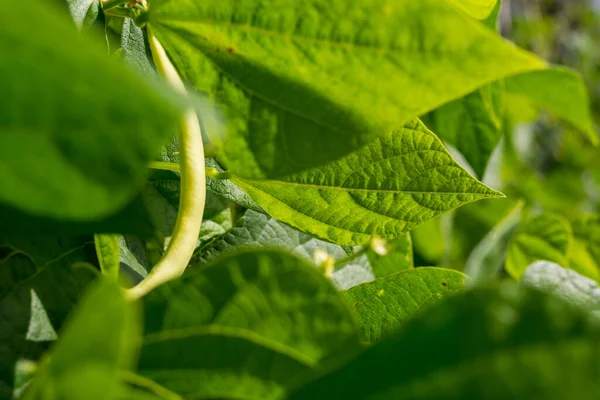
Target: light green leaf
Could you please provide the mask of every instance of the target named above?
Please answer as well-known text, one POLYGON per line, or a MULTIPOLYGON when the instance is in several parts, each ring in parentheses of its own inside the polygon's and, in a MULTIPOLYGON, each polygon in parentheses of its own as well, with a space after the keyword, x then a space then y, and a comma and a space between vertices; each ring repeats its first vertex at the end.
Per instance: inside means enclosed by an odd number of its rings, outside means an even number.
POLYGON ((312 266, 297 258, 277 252, 247 252, 221 259, 207 267, 189 269, 182 279, 168 283, 144 297, 145 321, 145 336, 138 373, 179 394, 185 398, 215 398, 272 399, 284 394, 287 388, 306 375, 326 366, 333 366, 353 355, 359 348, 355 324, 349 310, 332 285, 312 266))
POLYGON ((495 82, 480 89, 460 99, 450 102, 431 113, 425 121, 429 128, 437 134, 439 138, 453 146, 461 152, 479 177, 483 177, 487 164, 503 133, 503 83, 495 82))
POLYGON ((103 274, 116 280, 119 276, 120 260, 120 256, 119 235, 111 234, 96 234, 94 237, 96 252, 101 270, 103 274))
POLYGON ((78 34, 70 21, 44 1, 0 2, 0 76, 0 91, 4 99, 10 99, 0 110, 0 203, 36 216, 66 220, 95 221, 118 211, 133 199, 145 178, 147 163, 155 157, 164 141, 177 125, 180 102, 156 84, 150 86, 88 39, 78 34))
POLYGON ((526 270, 521 280, 522 284, 532 287, 558 297, 572 304, 590 309, 600 309, 600 288, 597 282, 581 275, 575 271, 561 267, 560 265, 546 261, 538 261, 529 266, 526 270))
POLYGON ((582 216, 572 223, 574 237, 573 248, 569 255, 569 266, 581 274, 600 282, 600 216, 596 214, 582 216))
POLYGON ((292 400, 309 399, 313 400, 330 399, 376 400, 525 399, 531 398, 548 400, 579 399, 591 400, 597 397, 600 371, 596 368, 600 354, 600 331, 598 324, 580 310, 557 299, 512 283, 505 283, 497 288, 484 288, 466 292, 441 302, 405 325, 398 334, 373 346, 344 367, 305 386, 288 398, 292 400))
POLYGON ((332 4, 329 0, 240 2, 236 0, 153 0, 150 4, 150 28, 162 43, 184 78, 216 101, 222 109, 227 125, 227 134, 214 142, 228 170, 249 179, 272 179, 321 165, 344 156, 414 118, 503 77, 545 67, 544 62, 509 43, 477 21, 465 15, 444 0, 375 0, 367 1, 343 0, 332 4))
POLYGON ((98 17, 100 10, 100 0, 66 0, 69 10, 74 21, 76 26, 80 29, 88 27, 95 22, 98 17))
POLYGON ((361 338, 367 342, 377 342, 394 331, 418 312, 435 303, 450 293, 460 290, 464 285, 467 276, 457 271, 438 268, 417 268, 401 272, 354 287, 345 292, 346 299, 360 317, 361 321, 361 338))
POLYGON ((471 252, 465 266, 464 272, 472 278, 471 284, 480 284, 492 281, 502 269, 505 262, 508 249, 522 219, 523 206, 523 202, 519 202, 510 211, 481 241, 471 252))
POLYGON ((391 241, 385 244, 384 254, 380 254, 372 250, 367 253, 367 258, 373 272, 374 276, 378 278, 387 276, 414 267, 412 240, 410 233, 406 233, 391 241))
POLYGON ((59 330, 74 304, 79 300, 81 294, 98 274, 88 265, 82 264, 87 261, 86 249, 93 251, 93 242, 83 242, 76 238, 42 237, 31 235, 19 237, 7 237, 0 233, 0 329, 0 398, 10 398, 14 381, 15 362, 22 356, 38 357, 46 345, 39 340, 50 339, 50 330, 59 330))
POLYGON ((598 144, 598 138, 590 111, 588 94, 585 83, 579 73, 563 67, 555 67, 542 70, 521 74, 506 79, 506 89, 510 94, 523 97, 536 106, 546 109, 567 122, 580 131, 594 144, 598 144))
POLYGON ((41 399, 99 399, 115 399, 119 390, 119 371, 132 366, 136 352, 139 321, 130 303, 123 298, 119 287, 112 281, 102 281, 91 289, 86 295, 61 334, 60 339, 51 351, 51 355, 39 370, 25 393, 24 400, 41 399))
POLYGON ((523 222, 520 226, 515 236, 511 242, 508 251, 505 267, 507 271, 513 278, 520 279, 526 268, 534 262, 540 260, 548 260, 559 264, 568 266, 567 256, 571 245, 573 236, 571 226, 565 219, 560 216, 552 214, 541 214, 523 222))
POLYGON ((480 183, 455 162, 439 140, 416 119, 405 127, 377 139, 367 146, 325 166, 281 178, 277 180, 248 180, 240 178, 232 178, 232 182, 239 186, 271 216, 293 227, 325 240, 342 245, 361 245, 369 242, 372 236, 376 235, 386 239, 393 239, 414 228, 418 225, 447 211, 476 200, 501 197, 502 195, 480 183))
POLYGON ((455 4, 458 8, 462 10, 466 13, 473 18, 481 20, 488 18, 496 6, 499 0, 450 0, 451 3, 455 4))

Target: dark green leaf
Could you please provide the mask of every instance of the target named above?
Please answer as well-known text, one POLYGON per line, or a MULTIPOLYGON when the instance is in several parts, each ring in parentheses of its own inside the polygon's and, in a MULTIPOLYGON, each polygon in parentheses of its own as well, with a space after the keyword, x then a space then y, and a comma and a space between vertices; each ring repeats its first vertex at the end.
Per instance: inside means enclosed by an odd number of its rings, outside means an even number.
POLYGON ((466 276, 458 271, 436 268, 417 268, 401 272, 354 287, 345 292, 346 299, 360 317, 361 321, 361 336, 364 341, 371 342, 377 342, 383 337, 387 336, 415 314, 435 303, 450 293, 458 291, 464 286, 466 276))
POLYGON ((600 330, 597 323, 591 323, 589 317, 578 310, 556 299, 511 283, 506 283, 498 288, 484 288, 451 297, 405 325, 398 334, 375 345, 341 369, 309 384, 295 393, 290 399, 354 399, 436 400, 441 399, 537 399, 552 400, 575 399, 591 400, 597 398, 600 371, 597 367, 600 354, 600 330))
POLYGON ((108 216, 126 205, 138 191, 146 174, 147 163, 156 156, 163 142, 173 130, 179 118, 179 106, 175 106, 174 97, 156 85, 150 86, 106 54, 88 38, 78 35, 73 25, 50 6, 41 1, 21 1, 0 3, 0 76, 0 92, 6 101, 0 111, 0 186, 0 203, 33 215, 64 220, 91 221, 108 216))
POLYGON ((256 253, 248 252, 225 258, 203 268, 192 267, 181 279, 158 288, 143 299, 146 319, 144 343, 138 373, 187 398, 229 398, 262 399, 276 398, 303 376, 326 366, 336 365, 354 354, 359 348, 354 321, 349 310, 332 285, 314 267, 295 257, 275 252, 256 253))

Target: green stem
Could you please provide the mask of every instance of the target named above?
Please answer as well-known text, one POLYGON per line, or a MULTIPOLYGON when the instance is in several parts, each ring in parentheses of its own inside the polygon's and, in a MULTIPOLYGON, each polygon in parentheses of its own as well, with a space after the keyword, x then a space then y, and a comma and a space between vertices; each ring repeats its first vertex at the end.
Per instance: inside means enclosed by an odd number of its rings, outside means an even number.
MULTIPOLYGON (((166 251, 161 259, 142 282, 127 291, 128 297, 132 299, 139 298, 158 286, 183 274, 191 258, 196 247, 202 221, 206 196, 206 183, 204 153, 200 125, 195 110, 191 107, 185 112, 179 132, 179 149, 181 189, 179 211, 174 231, 166 251)), ((184 85, 176 70, 170 61, 163 47, 148 27, 148 38, 150 47, 157 70, 171 86, 182 93, 186 93, 184 85)))

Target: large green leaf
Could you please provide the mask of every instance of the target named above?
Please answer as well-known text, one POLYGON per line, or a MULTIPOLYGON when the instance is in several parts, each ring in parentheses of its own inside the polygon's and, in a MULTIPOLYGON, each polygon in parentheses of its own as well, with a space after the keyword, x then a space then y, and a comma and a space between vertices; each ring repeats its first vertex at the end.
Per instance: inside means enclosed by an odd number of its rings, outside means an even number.
POLYGON ((52 350, 49 357, 38 372, 27 389, 24 400, 41 399, 88 399, 93 400, 116 399, 120 389, 119 378, 119 370, 131 367, 137 352, 139 321, 130 303, 125 300, 115 282, 103 281, 92 288, 86 295, 61 334, 60 339, 52 350))
POLYGON ((523 222, 519 228, 509 247, 505 267, 508 273, 515 278, 519 279, 528 266, 534 262, 540 260, 545 260, 554 262, 560 265, 568 266, 568 255, 572 240, 572 230, 570 224, 559 215, 549 214, 541 214, 523 222))
POLYGON ((179 112, 173 97, 156 85, 149 86, 116 60, 103 53, 102 48, 77 33, 71 22, 44 1, 0 2, 0 76, 0 92, 5 100, 0 111, 0 184, 0 202, 32 215, 71 220, 95 220, 117 211, 129 202, 140 188, 146 173, 147 164, 158 152, 162 143, 173 130, 179 118, 179 112))
POLYGON ((77 238, 39 237, 30 236, 5 238, 0 233, 0 322, 0 398, 9 398, 14 380, 15 362, 21 357, 36 359, 45 346, 40 340, 47 340, 32 332, 42 329, 59 329, 73 306, 79 299, 83 291, 97 274, 90 266, 82 264, 87 261, 86 250, 90 250, 93 256, 93 241, 85 242, 77 238), (43 312, 35 314, 40 302, 43 307, 43 312), (29 340, 35 338, 36 342, 29 340))
POLYGON ((271 0, 240 2, 236 0, 151 0, 149 4, 149 26, 162 43, 184 78, 216 101, 222 108, 227 124, 227 134, 216 143, 227 169, 246 178, 259 179, 280 177, 335 160, 386 133, 450 100, 463 96, 479 87, 507 76, 544 67, 544 62, 510 44, 480 23, 457 10, 445 0, 372 0, 368 1, 344 0, 332 3, 328 0, 278 1, 271 0))
POLYGON ((591 323, 590 317, 572 306, 538 292, 512 283, 505 283, 498 288, 484 288, 451 297, 405 325, 398 334, 375 345, 341 369, 305 386, 295 393, 290 399, 354 399, 436 400, 441 399, 543 399, 548 400, 579 399, 590 400, 598 398, 600 371, 597 367, 600 354, 600 330, 597 323, 591 323))
POLYGON ((332 285, 312 266, 297 258, 277 252, 246 252, 219 260, 211 265, 201 268, 193 267, 179 280, 161 286, 143 299, 145 312, 145 336, 138 373, 187 398, 271 399, 282 394, 301 377, 325 366, 337 365, 339 361, 351 356, 359 349, 355 324, 349 310, 332 285))
POLYGON ((538 261, 528 267, 522 277, 521 283, 535 288, 561 298, 570 303, 589 309, 600 309, 600 288, 596 282, 572 270, 564 268, 557 264, 546 261, 538 261))
POLYGON ((388 240, 397 237, 429 219, 467 203, 486 198, 496 198, 502 195, 480 183, 456 163, 433 133, 426 129, 420 121, 415 120, 404 127, 377 139, 367 146, 325 166, 273 180, 250 180, 232 177, 233 182, 239 186, 271 216, 300 230, 334 243, 345 245, 358 245, 368 243, 374 234, 388 240))
POLYGON ((458 271, 438 268, 416 268, 390 275, 352 288, 345 292, 346 299, 360 317, 361 323, 361 336, 364 341, 371 342, 377 342, 382 338, 387 336, 415 314, 435 303, 448 294, 460 290, 464 285, 466 276, 458 271))
MULTIPOLYGON (((585 83, 579 73, 562 67, 555 67, 517 75, 506 79, 506 90, 512 95, 522 97, 526 101, 534 105, 548 110, 567 122, 582 132, 594 143, 598 144, 598 138, 590 111, 588 94, 586 88, 585 83)), ((522 107, 521 103, 516 106, 522 107)))
POLYGON ((569 266, 578 272, 595 280, 600 282, 600 215, 594 214, 583 216, 574 221, 572 225, 574 238, 572 251, 570 253, 569 266))

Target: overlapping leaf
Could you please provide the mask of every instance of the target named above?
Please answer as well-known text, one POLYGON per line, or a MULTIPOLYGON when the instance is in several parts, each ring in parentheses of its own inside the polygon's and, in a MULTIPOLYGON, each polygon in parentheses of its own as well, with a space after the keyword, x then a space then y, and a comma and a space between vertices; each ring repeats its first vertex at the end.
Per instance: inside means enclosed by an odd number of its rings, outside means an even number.
POLYGON ((574 239, 573 244, 573 249, 570 254, 570 262, 569 266, 578 272, 597 281, 600 281, 600 216, 596 214, 582 216, 572 223, 574 239))
POLYGON ((410 120, 486 84, 510 75, 545 67, 545 63, 532 55, 518 49, 444 0, 398 1, 375 0, 365 1, 345 0, 332 3, 328 0, 239 2, 234 0, 154 0, 150 2, 150 28, 165 47, 182 75, 200 91, 208 93, 222 108, 228 127, 227 135, 219 140, 220 155, 229 170, 246 178, 259 179, 280 177, 335 160, 410 120))
POLYGON ((515 399, 519 398, 558 399, 573 398, 591 400, 597 396, 600 373, 596 367, 600 351, 599 329, 597 323, 591 323, 589 316, 558 300, 514 284, 506 283, 498 288, 479 289, 452 297, 429 310, 404 326, 398 334, 375 345, 344 367, 300 389, 290 399, 396 399, 515 399))
POLYGON ((270 215, 304 232, 341 245, 358 245, 366 243, 375 235, 388 239, 395 238, 432 218, 452 209, 476 200, 499 197, 503 195, 480 183, 455 162, 439 140, 416 119, 400 130, 392 132, 339 160, 324 166, 274 180, 250 180, 232 177, 233 182, 239 186, 270 215))
POLYGON ((133 198, 145 176, 147 163, 157 154, 163 142, 173 130, 178 120, 179 106, 156 85, 151 87, 106 54, 87 38, 78 35, 71 22, 42 1, 0 3, 0 61, 0 91, 5 101, 0 109, 0 186, 0 202, 29 214, 66 220, 96 220, 117 211, 133 198))
POLYGON ((377 342, 399 328, 402 324, 416 313, 433 304, 448 294, 460 290, 464 285, 466 276, 458 271, 436 268, 416 268, 390 275, 352 288, 345 292, 346 299, 360 317, 361 323, 361 336, 364 341, 371 342, 377 342))
POLYGON ((209 266, 200 268, 192 267, 181 280, 169 283, 152 292, 144 298, 145 319, 145 337, 138 372, 186 398, 226 398, 267 399, 279 397, 298 380, 326 365, 335 365, 358 351, 358 340, 353 319, 349 310, 334 288, 314 267, 297 258, 277 252, 254 253, 246 252, 224 258, 209 266))
POLYGON ((505 266, 508 273, 515 278, 519 279, 527 267, 534 262, 540 260, 548 260, 563 265, 568 266, 568 254, 572 241, 572 230, 570 224, 560 216, 552 214, 541 214, 523 222, 511 243, 508 252, 505 266))

